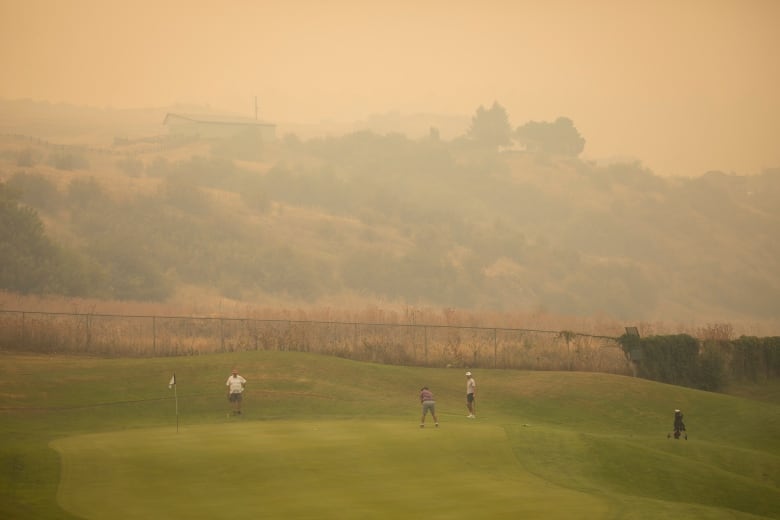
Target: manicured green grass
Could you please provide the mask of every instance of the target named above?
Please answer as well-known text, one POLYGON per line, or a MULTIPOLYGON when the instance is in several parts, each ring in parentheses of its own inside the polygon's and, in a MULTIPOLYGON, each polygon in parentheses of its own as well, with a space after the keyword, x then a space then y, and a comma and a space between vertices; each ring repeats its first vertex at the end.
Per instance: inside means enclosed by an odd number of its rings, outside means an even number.
POLYGON ((154 517, 219 518, 228 510, 233 518, 332 518, 349 519, 415 517, 436 518, 471 518, 487 513, 492 518, 515 518, 518 513, 540 516, 551 509, 563 518, 576 510, 592 512, 591 517, 597 517, 609 509, 606 500, 547 482, 519 468, 502 428, 494 424, 466 424, 465 419, 445 428, 420 430, 413 422, 381 419, 339 420, 324 419, 193 426, 177 433, 159 429, 78 436, 55 442, 56 449, 64 455, 64 476, 59 498, 66 508, 86 518, 116 518, 115 503, 123 504, 124 518, 154 517))
POLYGON ((253 352, 185 358, 117 359, 0 355, 0 517, 5 518, 232 518, 649 518, 777 518, 780 514, 780 405, 605 374, 478 370, 478 419, 467 420, 464 402, 465 377, 462 370, 394 367, 298 353, 253 352), (234 364, 249 381, 242 418, 229 417, 224 382, 234 364), (417 392, 424 383, 434 390, 441 427, 420 429, 417 392), (675 407, 685 411, 690 440, 667 440, 675 407), (180 417, 177 431, 173 394, 166 386, 173 370, 177 373, 180 417))

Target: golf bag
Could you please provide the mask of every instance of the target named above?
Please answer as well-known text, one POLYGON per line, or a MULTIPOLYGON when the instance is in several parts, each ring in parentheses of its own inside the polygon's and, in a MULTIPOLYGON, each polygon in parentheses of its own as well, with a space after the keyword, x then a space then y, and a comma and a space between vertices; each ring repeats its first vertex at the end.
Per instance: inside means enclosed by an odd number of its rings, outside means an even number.
POLYGON ((678 408, 674 413, 674 418, 673 431, 667 435, 667 438, 671 438, 673 435, 675 439, 679 439, 682 435, 685 440, 689 439, 688 438, 687 433, 685 425, 683 421, 683 414, 678 408))

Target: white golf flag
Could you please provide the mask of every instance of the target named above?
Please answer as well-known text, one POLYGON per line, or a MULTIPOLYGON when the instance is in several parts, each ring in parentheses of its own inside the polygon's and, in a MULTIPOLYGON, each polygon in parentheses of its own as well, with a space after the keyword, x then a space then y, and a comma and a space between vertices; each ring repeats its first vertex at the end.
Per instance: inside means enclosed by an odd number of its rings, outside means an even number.
POLYGON ((176 377, 174 372, 169 382, 169 389, 176 385, 176 377))

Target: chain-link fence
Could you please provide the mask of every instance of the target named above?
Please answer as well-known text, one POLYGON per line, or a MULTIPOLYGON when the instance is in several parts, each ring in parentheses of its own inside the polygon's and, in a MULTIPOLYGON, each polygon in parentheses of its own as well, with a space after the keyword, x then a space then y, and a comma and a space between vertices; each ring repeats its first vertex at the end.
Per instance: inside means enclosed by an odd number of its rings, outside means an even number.
POLYGON ((573 332, 446 325, 329 322, 215 317, 145 316, 0 310, 0 350, 116 356, 172 356, 255 350, 280 350, 309 352, 371 362, 404 365, 486 368, 590 371, 629 374, 632 368, 615 338, 573 332))

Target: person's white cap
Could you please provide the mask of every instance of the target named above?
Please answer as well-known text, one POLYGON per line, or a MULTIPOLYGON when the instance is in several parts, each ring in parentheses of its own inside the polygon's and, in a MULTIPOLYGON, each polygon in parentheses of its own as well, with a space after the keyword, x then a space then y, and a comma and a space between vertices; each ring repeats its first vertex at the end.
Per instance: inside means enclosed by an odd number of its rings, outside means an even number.
POLYGON ((674 411, 677 413, 678 412, 680 412, 680 409, 675 409, 674 411))
POLYGON ((469 376, 470 376, 473 374, 469 371, 464 375, 469 376))

